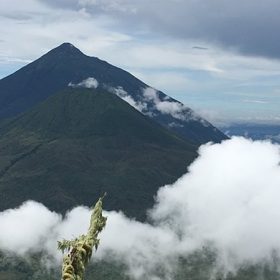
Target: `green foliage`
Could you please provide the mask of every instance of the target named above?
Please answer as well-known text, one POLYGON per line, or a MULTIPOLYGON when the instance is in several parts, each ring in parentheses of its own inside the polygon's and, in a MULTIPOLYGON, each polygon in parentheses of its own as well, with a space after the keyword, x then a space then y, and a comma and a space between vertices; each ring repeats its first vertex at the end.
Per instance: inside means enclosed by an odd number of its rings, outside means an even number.
POLYGON ((89 229, 86 235, 82 235, 77 238, 73 240, 64 240, 58 242, 58 248, 64 253, 65 249, 68 253, 68 254, 64 256, 62 270, 62 280, 80 280, 84 279, 85 268, 89 261, 92 255, 93 248, 97 250, 99 243, 98 235, 103 229, 105 227, 107 218, 102 215, 102 198, 100 198, 96 204, 92 212, 89 229))
POLYGON ((40 280, 44 279, 45 280, 57 280, 59 277, 59 269, 52 267, 47 267, 45 261, 46 257, 44 253, 31 254, 23 256, 19 256, 15 254, 8 252, 0 252, 0 280, 40 280))
MULTIPOLYGON (((178 259, 172 279, 177 280, 183 280, 187 279, 198 280, 280 280, 279 267, 280 263, 279 259, 269 262, 264 262, 254 265, 245 264, 238 270, 234 273, 225 274, 216 270, 217 266, 217 261, 215 252, 205 248, 196 252, 186 257, 182 257, 178 259)), ((60 267, 54 267, 46 268, 41 258, 45 259, 44 254, 34 254, 27 257, 22 257, 1 252, 0 255, 0 280, 57 280, 60 276, 60 267)), ((136 280, 127 275, 127 266, 120 261, 109 257, 107 260, 89 262, 85 275, 85 279, 92 280, 136 280)), ((160 279, 164 279, 162 276, 160 279)))
POLYGON ((106 191, 110 194, 106 201, 106 210, 123 210, 126 214, 143 220, 147 209, 153 206, 153 197, 160 186, 171 183, 186 172, 186 168, 196 157, 196 147, 179 138, 171 132, 154 123, 116 96, 106 92, 82 89, 70 89, 53 96, 27 113, 0 125, 0 193, 0 210, 16 207, 24 201, 31 199, 44 203, 49 209, 62 212, 81 204, 91 206, 92 200, 97 200, 101 194, 106 191))

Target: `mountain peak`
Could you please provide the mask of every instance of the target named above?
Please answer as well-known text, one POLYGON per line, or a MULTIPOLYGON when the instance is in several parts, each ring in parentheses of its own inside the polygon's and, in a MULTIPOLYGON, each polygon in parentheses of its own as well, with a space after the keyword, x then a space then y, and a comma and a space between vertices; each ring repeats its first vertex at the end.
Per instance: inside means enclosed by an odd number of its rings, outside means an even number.
POLYGON ((24 67, 15 73, 1 80, 0 81, 0 118, 15 116, 19 113, 23 112, 57 92, 67 88, 68 85, 82 85, 86 80, 90 79, 108 91, 109 90, 138 108, 140 112, 147 115, 160 124, 165 127, 172 130, 186 139, 195 143, 205 143, 210 141, 219 142, 227 137, 207 122, 188 109, 179 102, 170 98, 163 93, 150 87, 127 72, 95 57, 91 57, 84 54, 77 48, 70 43, 63 43, 38 59, 24 67))
POLYGON ((84 54, 77 48, 72 44, 68 42, 65 42, 63 43, 57 47, 48 52, 48 54, 62 55, 73 56, 77 56, 84 55, 82 56, 86 55, 84 54))
POLYGON ((74 49, 72 48, 77 49, 74 45, 68 42, 65 42, 63 43, 56 48, 65 49, 74 49))

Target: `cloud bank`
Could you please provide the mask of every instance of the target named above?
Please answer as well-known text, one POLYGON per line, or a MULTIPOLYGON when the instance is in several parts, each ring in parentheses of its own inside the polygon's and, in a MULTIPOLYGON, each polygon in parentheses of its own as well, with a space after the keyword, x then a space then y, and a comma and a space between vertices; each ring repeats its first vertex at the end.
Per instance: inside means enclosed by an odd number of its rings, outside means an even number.
MULTIPOLYGON (((178 256, 185 256, 209 243, 213 244, 219 255, 219 264, 231 269, 245 262, 256 263, 270 257, 272 250, 280 250, 280 208, 279 204, 280 190, 280 146, 269 142, 253 141, 243 138, 236 137, 218 144, 208 144, 201 146, 197 160, 189 168, 189 172, 172 185, 168 185, 159 189, 154 207, 149 213, 151 223, 142 223, 129 219, 119 212, 106 212, 108 223, 101 237, 101 244, 96 256, 99 259, 105 259, 110 255, 125 262, 128 266, 130 274, 139 279, 145 277, 156 279, 156 274, 159 268, 164 272, 164 279, 172 279, 171 275, 178 256)), ((71 238, 86 231, 90 215, 89 209, 85 207, 77 207, 70 211, 63 220, 59 214, 49 211, 41 204, 34 202, 27 202, 19 208, 5 211, 0 214, 0 223, 2 229, 0 233, 0 248, 22 254, 31 251, 45 250, 60 260, 60 256, 56 250, 56 241, 62 238, 71 238)))

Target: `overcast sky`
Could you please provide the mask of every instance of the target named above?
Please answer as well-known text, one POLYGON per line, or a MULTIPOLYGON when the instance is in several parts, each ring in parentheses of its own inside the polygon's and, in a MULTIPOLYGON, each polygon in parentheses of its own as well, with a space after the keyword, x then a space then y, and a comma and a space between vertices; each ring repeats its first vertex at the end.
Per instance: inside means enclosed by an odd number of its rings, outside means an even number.
POLYGON ((0 78, 9 74, 63 42, 70 42, 87 54, 103 59, 130 72, 148 84, 185 103, 216 124, 226 124, 232 122, 253 122, 280 123, 280 40, 279 36, 280 20, 280 0, 274 0, 144 0, 0 0, 0 78))

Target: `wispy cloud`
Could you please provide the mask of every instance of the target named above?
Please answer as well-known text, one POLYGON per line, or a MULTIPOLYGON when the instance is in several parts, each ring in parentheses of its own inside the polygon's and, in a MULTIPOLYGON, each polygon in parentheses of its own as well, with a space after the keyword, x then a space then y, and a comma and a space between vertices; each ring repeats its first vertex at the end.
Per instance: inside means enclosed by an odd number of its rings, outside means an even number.
POLYGON ((263 100, 257 100, 247 99, 243 99, 245 100, 242 100, 242 102, 249 103, 266 104, 270 102, 263 100))
POLYGON ((125 101, 137 110, 142 113, 145 113, 145 110, 147 110, 147 104, 143 102, 139 101, 137 101, 122 88, 121 86, 117 87, 113 87, 106 85, 104 85, 105 88, 111 92, 115 94, 125 101))
MULTIPOLYGON (((156 89, 149 87, 143 89, 143 94, 144 100, 151 103, 154 111, 152 111, 154 114, 158 113, 155 111, 157 111, 163 114, 169 115, 178 120, 189 122, 187 121, 193 121, 193 120, 201 122, 203 125, 208 126, 208 123, 199 116, 193 111, 189 108, 187 107, 183 104, 168 97, 166 97, 162 99, 156 89)), ((174 126, 174 122, 170 124, 170 126, 174 126)))
POLYGON ((95 78, 91 77, 88 78, 76 84, 71 82, 67 85, 70 87, 76 88, 80 87, 85 88, 97 88, 99 84, 97 80, 95 78))
POLYGON ((184 105, 180 103, 175 101, 161 100, 159 96, 158 91, 153 88, 149 87, 143 89, 143 95, 144 99, 153 104, 154 108, 155 109, 161 113, 170 115, 177 119, 182 120, 186 120, 186 116, 184 113, 187 109, 184 105))

